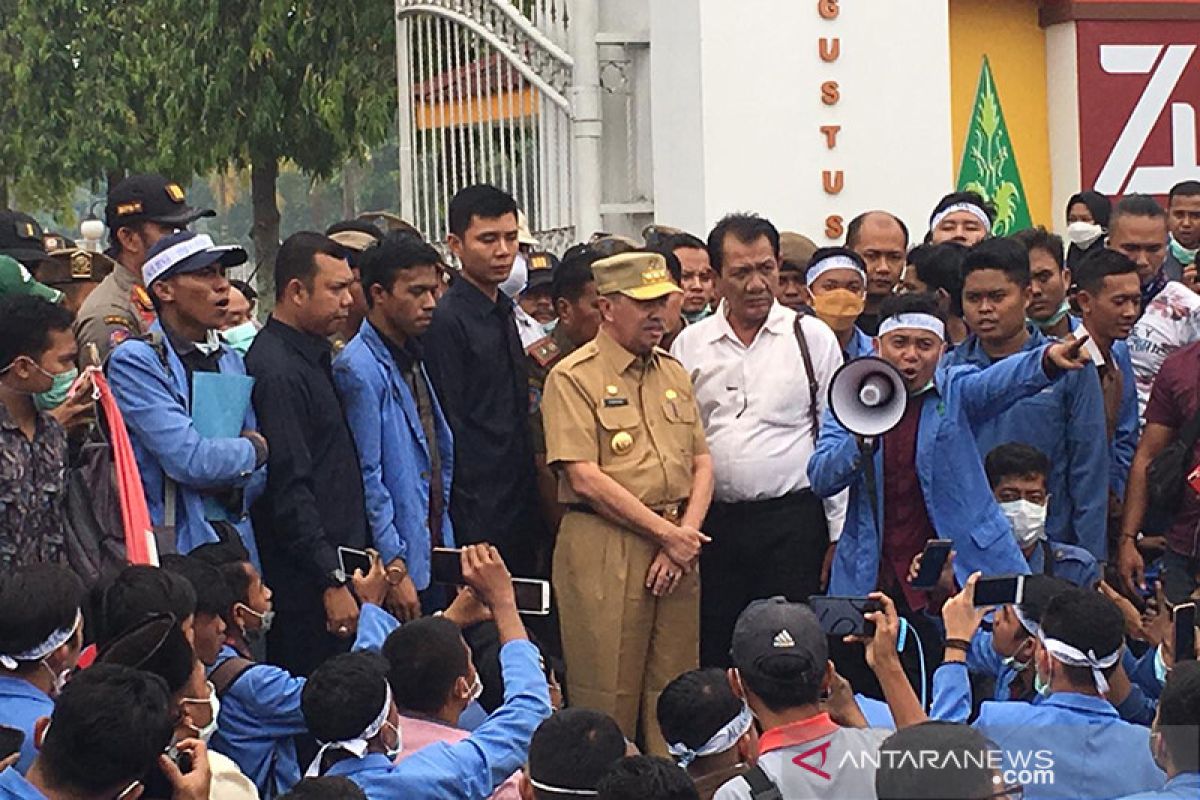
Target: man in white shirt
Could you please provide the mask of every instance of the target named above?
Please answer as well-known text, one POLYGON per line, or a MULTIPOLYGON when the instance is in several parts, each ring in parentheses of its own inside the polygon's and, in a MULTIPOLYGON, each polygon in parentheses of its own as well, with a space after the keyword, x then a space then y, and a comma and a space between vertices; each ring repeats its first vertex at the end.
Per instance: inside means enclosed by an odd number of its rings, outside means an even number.
POLYGON ((799 602, 821 590, 822 566, 845 513, 831 515, 828 525, 825 506, 810 490, 806 468, 814 448, 832 374, 842 363, 841 349, 831 329, 815 317, 801 316, 775 301, 779 266, 779 233, 769 221, 754 215, 736 214, 723 218, 708 236, 708 252, 725 300, 714 315, 684 329, 670 350, 691 375, 714 464, 716 494, 702 529, 713 539, 701 554, 701 663, 706 666, 728 666, 731 636, 738 614, 754 599, 780 595, 799 602))

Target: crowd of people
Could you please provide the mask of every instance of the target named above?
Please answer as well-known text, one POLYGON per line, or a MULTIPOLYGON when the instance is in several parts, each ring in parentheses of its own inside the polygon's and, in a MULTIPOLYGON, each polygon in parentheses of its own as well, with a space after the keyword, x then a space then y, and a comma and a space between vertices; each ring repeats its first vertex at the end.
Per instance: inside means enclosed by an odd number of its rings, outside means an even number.
POLYGON ((113 186, 106 207, 108 250, 76 245, 16 211, 0 212, 0 800, 555 798, 1159 798, 1200 796, 1200 668, 1193 605, 1200 597, 1200 181, 1179 183, 1167 200, 1080 192, 1066 207, 1067 241, 1041 227, 993 237, 994 209, 970 191, 940 199, 918 244, 898 216, 871 210, 849 222, 844 245, 823 247, 754 213, 729 213, 704 236, 657 224, 635 239, 601 232, 559 254, 543 251, 512 196, 493 185, 466 186, 449 201, 447 242, 430 242, 408 224, 349 220, 287 237, 275 258, 270 310, 249 283, 227 277, 248 255, 189 228, 212 211, 190 207, 180 187, 145 174, 113 186), (869 357, 896 375, 905 395, 890 429, 867 436, 829 391, 843 365, 869 357), (526 608, 516 591, 544 580, 554 588, 548 608, 526 608), (148 519, 144 542, 129 533, 135 511, 148 519))

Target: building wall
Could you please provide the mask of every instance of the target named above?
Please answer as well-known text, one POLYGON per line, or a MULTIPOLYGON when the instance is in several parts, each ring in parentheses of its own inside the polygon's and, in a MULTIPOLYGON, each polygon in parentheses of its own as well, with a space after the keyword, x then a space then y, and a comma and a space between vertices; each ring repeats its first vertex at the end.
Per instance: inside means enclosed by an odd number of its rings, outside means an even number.
POLYGON ((818 3, 779 0, 651 0, 651 72, 655 218, 702 233, 728 210, 754 210, 771 217, 780 228, 801 231, 822 245, 841 240, 841 230, 828 222, 836 216, 843 224, 862 210, 882 207, 900 214, 919 237, 933 203, 952 186, 947 0, 898 0, 840 3, 837 19, 822 19, 818 3), (841 55, 833 62, 822 61, 817 44, 822 37, 840 40, 841 55), (822 172, 842 172, 841 192, 829 193, 823 187, 822 172), (823 101, 823 83, 837 81, 839 100, 832 104, 823 101), (830 150, 821 126, 840 125, 836 146, 830 150))
POLYGON ((970 120, 983 57, 988 56, 1034 224, 1051 226, 1061 215, 1051 205, 1052 189, 1049 135, 1045 36, 1038 22, 1039 1, 1035 0, 949 0, 950 83, 952 134, 952 169, 957 177, 970 120))

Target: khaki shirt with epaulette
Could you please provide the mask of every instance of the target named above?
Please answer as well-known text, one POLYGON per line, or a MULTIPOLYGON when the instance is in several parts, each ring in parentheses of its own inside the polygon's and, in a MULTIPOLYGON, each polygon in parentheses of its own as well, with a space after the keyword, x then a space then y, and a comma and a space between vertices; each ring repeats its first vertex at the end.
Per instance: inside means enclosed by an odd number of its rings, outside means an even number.
POLYGON ((144 287, 126 267, 119 264, 100 283, 88 297, 80 309, 75 325, 75 332, 81 360, 86 357, 86 344, 95 343, 102 360, 119 344, 126 339, 144 337, 155 318, 154 310, 144 287))
MULTIPOLYGON (((694 457, 709 453, 689 377, 683 366, 665 351, 657 349, 648 357, 638 357, 621 346, 602 329, 594 340, 582 346, 554 366, 547 379, 543 401, 548 463, 573 462, 595 462, 604 472, 650 508, 685 500, 691 493, 694 457)), ((559 479, 559 501, 567 504, 581 502, 564 478, 559 479)))
POLYGON ((560 361, 575 350, 576 346, 562 330, 561 326, 555 326, 551 333, 525 348, 529 395, 529 421, 534 453, 538 455, 546 455, 546 442, 542 408, 542 402, 547 377, 552 368, 560 361))

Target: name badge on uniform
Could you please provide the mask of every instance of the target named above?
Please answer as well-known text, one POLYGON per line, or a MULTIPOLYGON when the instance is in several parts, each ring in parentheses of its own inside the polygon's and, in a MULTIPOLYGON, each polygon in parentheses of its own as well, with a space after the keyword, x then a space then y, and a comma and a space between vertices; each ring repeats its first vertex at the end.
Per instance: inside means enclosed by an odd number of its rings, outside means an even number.
POLYGON ((610 447, 613 453, 617 455, 623 455, 629 452, 633 446, 633 436, 624 430, 613 435, 610 443, 610 447))
POLYGON ((608 408, 611 407, 620 407, 628 405, 628 399, 624 398, 604 398, 604 407, 608 408))

